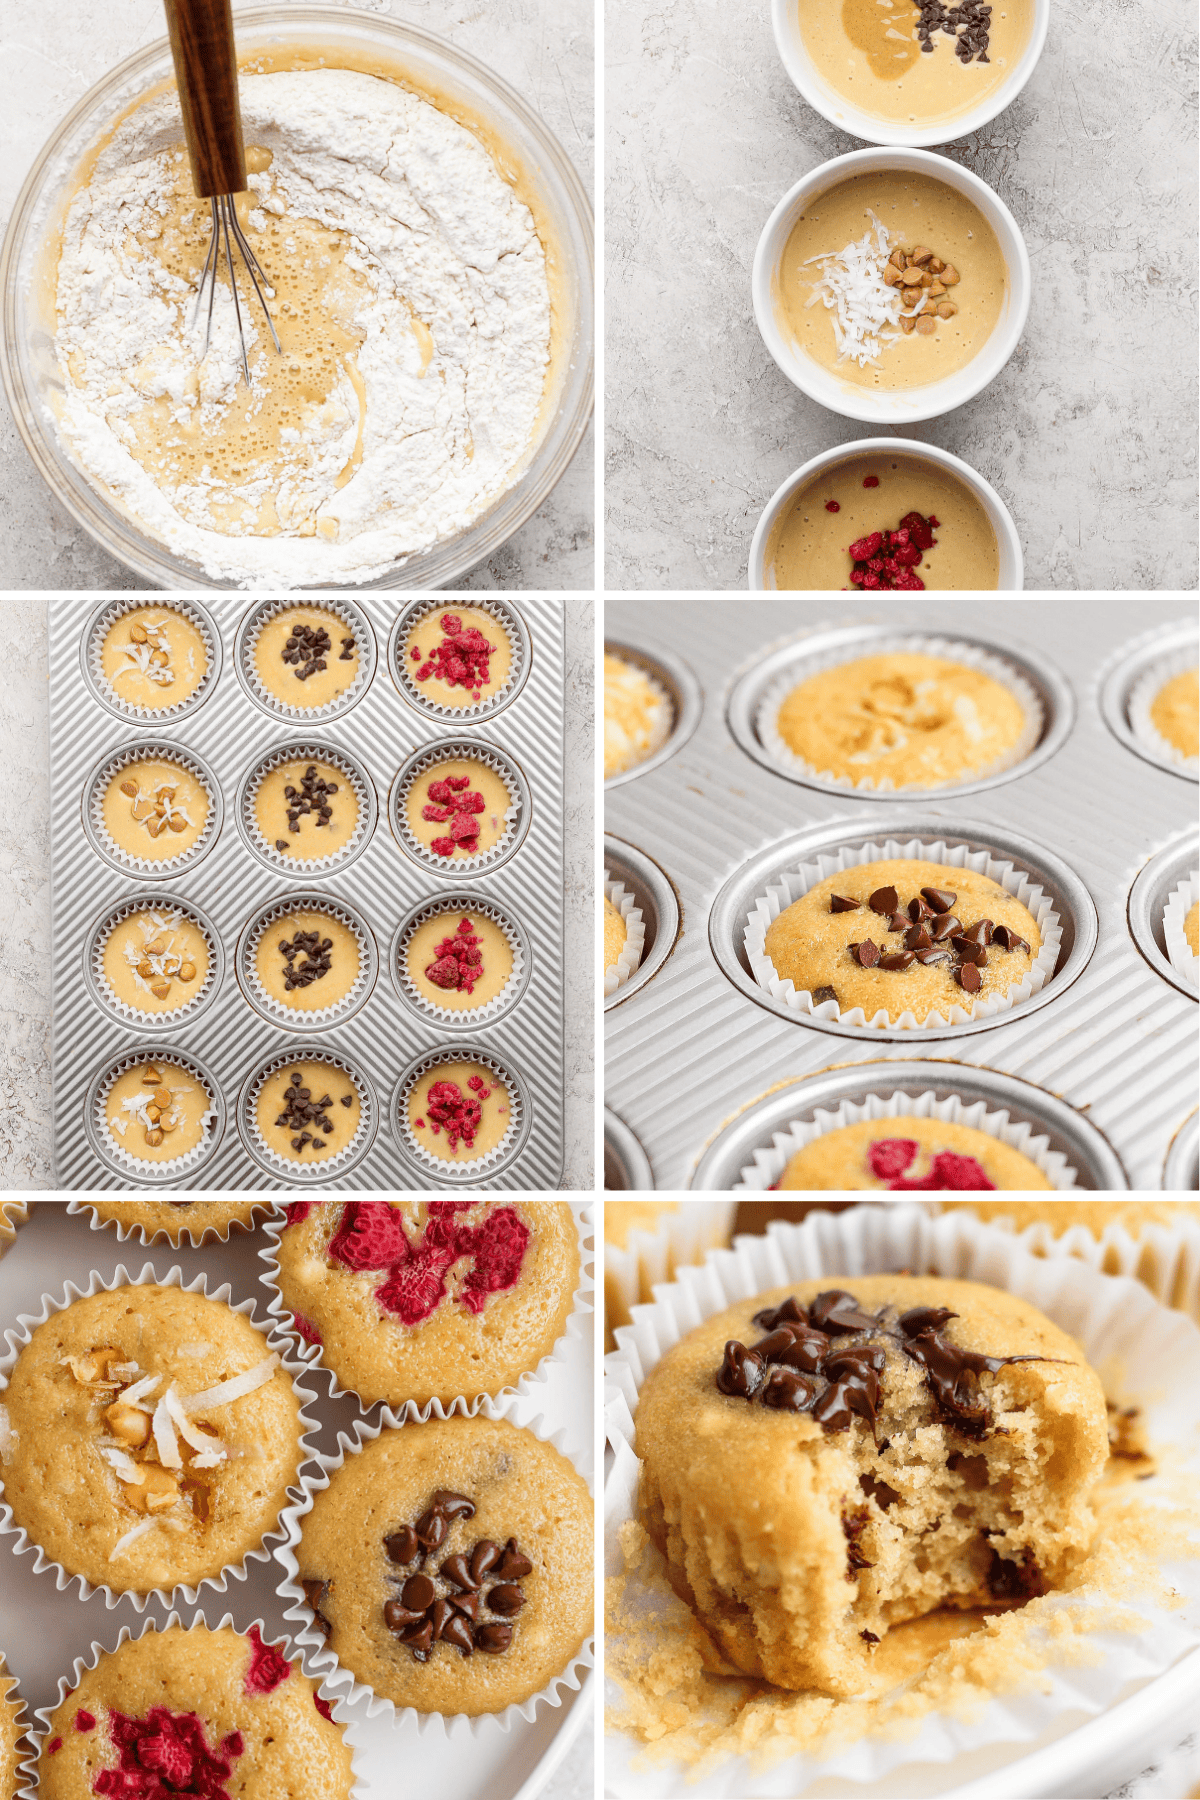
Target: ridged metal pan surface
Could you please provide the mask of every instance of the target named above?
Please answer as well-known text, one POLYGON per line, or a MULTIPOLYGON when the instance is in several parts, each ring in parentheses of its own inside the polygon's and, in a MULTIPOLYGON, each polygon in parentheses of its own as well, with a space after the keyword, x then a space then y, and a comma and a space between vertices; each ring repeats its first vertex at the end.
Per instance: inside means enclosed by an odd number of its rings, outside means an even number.
POLYGON ((1097 1132, 1116 1162, 1080 1156, 1079 1184, 1159 1191, 1169 1147, 1197 1102, 1197 1006, 1144 955, 1130 928, 1130 896, 1143 869, 1195 827, 1195 784, 1139 755, 1112 731, 1101 705, 1101 686, 1134 646, 1161 641, 1169 651, 1195 624, 1195 601, 939 599, 892 604, 854 599, 609 601, 605 639, 653 655, 655 643, 684 644, 704 701, 689 740, 605 795, 605 830, 654 859, 679 896, 684 928, 653 979, 606 1018, 606 1101, 642 1144, 659 1191, 726 1184, 722 1157, 706 1154, 751 1104, 782 1083, 868 1062, 935 1059, 950 1087, 958 1064, 965 1096, 976 1069, 1014 1078, 1028 1098, 1028 1114, 1049 1129, 1061 1101, 1097 1132), (1002 857, 1021 844, 1043 851, 1071 908, 1075 953, 1067 936, 1048 998, 972 1028, 943 1033, 822 1030, 807 1016, 782 1016, 740 963, 730 916, 744 886, 792 838, 899 836, 918 814, 922 830, 992 840, 1002 857), (960 638, 1011 653, 1018 669, 1054 698, 1051 752, 968 792, 862 798, 795 782, 744 745, 757 673, 798 639, 822 640, 856 626, 960 638))
POLYGON ((557 1189, 563 1163, 563 601, 553 597, 522 597, 517 608, 528 643, 528 673, 512 702, 475 724, 470 714, 434 717, 403 698, 386 653, 403 601, 363 595, 354 601, 370 622, 380 663, 361 698, 334 718, 268 719, 236 675, 236 644, 254 600, 244 595, 207 599, 206 610, 222 642, 221 672, 211 694, 177 721, 136 723, 102 706, 82 671, 81 642, 94 612, 79 598, 51 599, 51 733, 54 977, 53 1118, 56 1182, 63 1189, 138 1187, 97 1156, 85 1124, 85 1096, 100 1064, 121 1057, 146 1037, 145 1027, 116 1020, 83 976, 86 942, 104 911, 147 889, 147 875, 126 874, 101 858, 84 830, 83 799, 88 778, 105 755, 135 741, 187 748, 203 760, 226 802, 217 843, 192 867, 148 882, 160 900, 175 896, 200 908, 218 931, 223 954, 220 989, 199 1015, 159 1033, 210 1071, 225 1101, 220 1141, 194 1174, 152 1185, 222 1189, 286 1189, 294 1183, 260 1165, 238 1133, 238 1098, 250 1075, 274 1056, 294 1056, 298 1034, 273 1023, 250 1006, 236 979, 236 948, 250 920, 273 901, 317 891, 343 902, 365 920, 382 957, 405 916, 430 899, 473 892, 482 906, 492 900, 520 924, 530 951, 527 980, 517 1003, 478 1027, 461 1011, 436 1024, 415 1014, 382 970, 365 1002, 345 1021, 305 1035, 360 1073, 382 1113, 368 1152, 342 1175, 330 1169, 329 1188, 424 1190, 441 1185, 438 1175, 404 1154, 389 1109, 400 1076, 418 1057, 462 1043, 513 1067, 530 1120, 520 1154, 478 1185, 516 1191, 557 1189), (388 819, 388 799, 402 765, 452 732, 455 739, 493 747, 522 772, 528 802, 521 843, 501 866, 472 878, 466 862, 452 862, 442 878, 403 853, 388 819), (236 824, 237 797, 249 772, 273 745, 311 740, 339 748, 367 773, 378 819, 361 854, 323 879, 309 864, 292 878, 254 854, 236 824))

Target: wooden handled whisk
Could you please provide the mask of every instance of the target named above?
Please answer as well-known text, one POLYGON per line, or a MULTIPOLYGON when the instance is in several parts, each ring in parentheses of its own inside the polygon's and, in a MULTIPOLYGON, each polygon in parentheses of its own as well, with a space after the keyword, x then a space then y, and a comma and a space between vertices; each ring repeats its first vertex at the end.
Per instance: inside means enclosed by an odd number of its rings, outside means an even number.
POLYGON ((234 258, 235 249, 239 252, 260 303, 277 352, 282 349, 263 290, 270 286, 238 222, 234 197, 248 188, 230 0, 164 0, 192 176, 197 197, 211 200, 212 233, 200 278, 191 322, 193 327, 208 294, 203 359, 209 348, 218 271, 223 248, 240 341, 242 370, 248 387, 250 376, 234 258))

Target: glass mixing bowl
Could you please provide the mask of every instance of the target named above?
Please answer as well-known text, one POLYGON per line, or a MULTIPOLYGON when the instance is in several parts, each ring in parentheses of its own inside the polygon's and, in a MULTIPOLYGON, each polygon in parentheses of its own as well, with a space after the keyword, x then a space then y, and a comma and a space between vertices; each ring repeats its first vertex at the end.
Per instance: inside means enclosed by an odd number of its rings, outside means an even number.
MULTIPOLYGON (((480 122, 489 137, 498 140, 535 215, 556 283, 556 344, 539 434, 515 483, 466 532, 411 557, 366 587, 444 587, 489 557, 539 508, 564 472, 584 435, 592 411, 594 339, 593 219, 587 194, 564 149, 514 89, 465 52, 416 26, 328 6, 259 7, 235 13, 239 60, 292 55, 336 64, 341 53, 353 67, 374 66, 403 76, 416 90, 431 92, 451 111, 480 122)), ((78 183, 80 166, 124 111, 174 75, 166 38, 115 67, 69 112, 40 153, 20 191, 0 255, 0 291, 3 307, 0 370, 19 431, 39 471, 63 506, 103 547, 135 573, 164 588, 230 587, 162 546, 76 466, 56 431, 52 400, 64 387, 54 348, 57 253, 61 224, 78 183)))

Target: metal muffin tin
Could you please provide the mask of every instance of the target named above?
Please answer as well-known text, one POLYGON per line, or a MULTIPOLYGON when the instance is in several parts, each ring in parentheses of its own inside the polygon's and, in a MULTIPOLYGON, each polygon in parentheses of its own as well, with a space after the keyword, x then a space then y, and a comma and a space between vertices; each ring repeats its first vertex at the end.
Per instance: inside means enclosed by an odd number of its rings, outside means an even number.
POLYGON ((604 1107, 604 1191, 645 1190, 653 1186, 651 1165, 636 1137, 618 1116, 609 1109, 604 1107))
POLYGON ((1162 1187, 1169 1191, 1196 1191, 1200 1186, 1200 1114, 1194 1109, 1174 1137, 1168 1149, 1164 1165, 1162 1187))
MULTIPOLYGON (((657 643, 684 641, 704 702, 694 735, 661 760, 632 773, 606 794, 606 828, 621 845, 654 860, 680 899, 681 934, 653 979, 628 994, 606 1023, 606 1103, 644 1149, 658 1190, 728 1187, 786 1117, 802 1117, 818 1077, 824 1105, 887 1085, 889 1066, 933 1065, 945 1089, 1005 1106, 1047 1133, 1077 1170, 1079 1190, 1160 1189, 1168 1148, 1196 1105, 1196 1002, 1158 969, 1131 930, 1133 890, 1143 869, 1179 846, 1194 820, 1193 789, 1128 746, 1101 711, 1100 683, 1153 633, 1152 654, 1196 632, 1189 600, 870 599, 857 595, 833 599, 609 601, 605 637, 654 665, 657 643), (977 843, 1026 868, 1052 893, 1065 929, 1058 969, 1038 996, 995 1018, 928 1032, 846 1026, 777 1007, 746 967, 735 911, 753 887, 810 846, 923 834, 977 843), (802 646, 844 642, 847 657, 869 653, 880 634, 961 637, 1010 659, 1039 692, 1047 713, 1042 739, 1029 758, 997 778, 917 795, 856 794, 788 777, 768 762, 754 734, 754 700, 802 646)), ((1139 886, 1151 915, 1161 883, 1150 873, 1139 886)))
POLYGON ((626 641, 605 634, 605 651, 645 671, 658 680, 669 696, 673 712, 673 723, 667 739, 650 758, 605 780, 605 788, 615 788, 653 771, 671 758, 690 740, 699 723, 703 708, 703 695, 700 683, 690 667, 671 650, 660 644, 649 644, 639 635, 636 640, 626 641))
POLYGON ((1140 871, 1130 891, 1128 903, 1129 928, 1137 946, 1153 969, 1166 981, 1190 998, 1196 999, 1196 989, 1169 961, 1162 922, 1164 906, 1172 891, 1200 865, 1200 833, 1194 828, 1179 840, 1165 846, 1140 871))
POLYGON ((645 933, 642 958, 637 968, 603 1003, 606 1011, 620 1004, 653 978, 671 953, 682 929, 679 900, 671 882, 653 859, 634 847, 606 834, 604 840, 604 868, 611 878, 620 882, 632 896, 642 915, 645 933))
POLYGON ((277 1170, 254 1148, 242 1114, 263 1065, 302 1054, 296 1039, 343 1060, 356 1076, 372 1121, 370 1142, 342 1171, 314 1164, 322 1184, 332 1189, 421 1191, 473 1185, 463 1169, 442 1179, 407 1153, 391 1112, 404 1075, 418 1060, 453 1043, 509 1066, 523 1102, 522 1126, 512 1154, 478 1180, 483 1189, 554 1190, 561 1179, 563 1155, 563 602, 539 595, 504 604, 521 622, 525 676, 518 692, 489 718, 428 716, 407 701, 391 658, 403 602, 371 594, 352 603, 369 625, 379 664, 353 704, 309 720, 270 716, 238 672, 243 629, 263 603, 242 594, 206 599, 206 610, 221 643, 221 671, 202 702, 176 720, 135 720, 106 707, 85 672, 87 636, 112 602, 94 612, 72 598, 51 599, 51 739, 54 979, 53 1126, 56 1184, 63 1189, 286 1189, 315 1180, 277 1170), (323 1028, 308 1019, 291 1031, 258 1014, 237 981, 237 947, 248 922, 271 903, 317 893, 336 899, 364 921, 381 955, 412 910, 446 895, 494 903, 515 921, 532 949, 519 1002, 476 1027, 466 1011, 440 1022, 415 1016, 390 979, 378 979, 353 1015, 323 1028), (448 736, 495 754, 520 771, 523 803, 520 839, 501 865, 476 874, 464 861, 426 870, 404 853, 383 815, 402 765, 448 736), (192 1020, 162 1015, 153 1026, 115 1018, 83 974, 83 961, 100 918, 129 898, 158 891, 198 908, 216 933, 223 968, 216 994, 192 1020), (216 841, 192 866, 125 870, 101 855, 85 828, 89 778, 121 747, 152 745, 189 751, 211 776, 212 798, 224 811, 216 841), (372 827, 364 843, 326 875, 312 862, 274 867, 252 849, 242 829, 240 795, 269 747, 327 745, 353 761, 367 779, 372 827), (220 1118, 213 1149, 183 1174, 131 1173, 100 1144, 85 1101, 111 1065, 145 1043, 148 1056, 169 1057, 171 1045, 209 1073, 220 1118))
POLYGON ((1136 755, 1184 780, 1195 782, 1200 778, 1196 771, 1183 769, 1159 754, 1135 734, 1129 722, 1128 705, 1133 688, 1156 661, 1195 642, 1195 617, 1190 621, 1181 619, 1170 625, 1147 631, 1119 648, 1102 672, 1099 691, 1100 710, 1109 728, 1121 743, 1136 755))

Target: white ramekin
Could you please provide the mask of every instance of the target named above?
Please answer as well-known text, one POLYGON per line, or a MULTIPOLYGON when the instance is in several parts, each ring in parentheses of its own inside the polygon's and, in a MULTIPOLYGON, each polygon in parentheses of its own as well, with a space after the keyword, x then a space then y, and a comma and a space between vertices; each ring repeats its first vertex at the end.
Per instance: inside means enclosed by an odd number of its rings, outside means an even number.
MULTIPOLYGON (((775 591, 765 555, 774 523, 802 486, 820 472, 843 461, 873 454, 903 455, 934 463, 958 477, 979 500, 996 534, 999 556, 997 591, 1020 592, 1023 587, 1023 556, 1017 529, 1003 501, 993 488, 964 461, 939 447, 908 439, 892 436, 852 440, 817 455, 784 480, 765 507, 755 531, 749 557, 748 585, 750 592, 775 591)), ((848 585, 848 593, 860 592, 848 585)))
POLYGON ((772 24, 776 45, 787 74, 805 101, 834 126, 870 144, 926 146, 962 139, 982 127, 1013 102, 1028 81, 1042 53, 1049 23, 1050 0, 1034 0, 1034 20, 1025 50, 1007 79, 974 109, 950 118, 943 118, 923 128, 901 121, 887 122, 857 108, 832 89, 817 72, 803 43, 798 20, 798 0, 772 0, 772 24))
POLYGON ((970 400, 993 380, 1014 352, 1025 326, 1031 298, 1031 275, 1027 248, 1014 217, 992 189, 975 174, 948 158, 917 149, 864 149, 827 161, 802 178, 778 202, 759 239, 752 270, 752 298, 756 323, 767 349, 784 375, 804 393, 838 415, 889 427, 938 417, 970 400), (775 297, 784 252, 796 220, 815 197, 852 176, 876 172, 911 173, 934 179, 964 195, 980 212, 996 235, 1009 277, 998 321, 986 342, 966 366, 923 387, 885 391, 855 387, 802 351, 779 320, 775 297))

